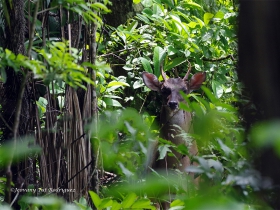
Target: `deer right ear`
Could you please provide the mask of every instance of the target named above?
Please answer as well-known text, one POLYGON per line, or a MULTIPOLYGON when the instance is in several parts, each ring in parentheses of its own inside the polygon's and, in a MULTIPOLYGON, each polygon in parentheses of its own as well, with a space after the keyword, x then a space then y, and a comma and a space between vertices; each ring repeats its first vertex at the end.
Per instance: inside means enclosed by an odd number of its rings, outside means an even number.
POLYGON ((152 90, 156 91, 160 91, 161 87, 161 82, 158 81, 157 77, 153 74, 145 72, 143 72, 142 75, 143 80, 145 85, 152 90))

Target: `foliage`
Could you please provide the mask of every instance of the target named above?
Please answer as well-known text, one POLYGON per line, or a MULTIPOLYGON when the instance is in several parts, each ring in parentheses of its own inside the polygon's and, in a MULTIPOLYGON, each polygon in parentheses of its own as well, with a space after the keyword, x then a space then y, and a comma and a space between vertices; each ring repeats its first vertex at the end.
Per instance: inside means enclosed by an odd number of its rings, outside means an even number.
MULTIPOLYGON (((49 44, 47 49, 41 49, 35 50, 38 52, 36 60, 32 60, 25 56, 20 54, 16 55, 14 53, 7 49, 4 52, 2 48, 0 50, 1 61, 0 65, 1 69, 1 78, 4 83, 6 80, 6 76, 5 67, 11 67, 17 72, 23 73, 22 69, 28 69, 32 71, 37 79, 43 79, 45 84, 49 85, 51 81, 55 81, 59 84, 65 83, 73 87, 81 87, 85 88, 83 82, 89 83, 93 84, 93 81, 86 75, 86 71, 82 63, 82 65, 77 64, 78 56, 78 51, 73 48, 69 49, 67 43, 59 42, 53 42, 49 44), (42 61, 40 60, 44 60, 47 64, 47 65, 42 61), (39 59, 41 55, 43 59, 39 59)), ((98 68, 94 65, 91 65, 91 67, 98 68)), ((85 62, 84 66, 88 65, 85 62)), ((100 63, 98 67, 101 67, 100 63)))
MULTIPOLYGON (((193 93, 185 97, 191 107, 185 107, 182 103, 181 108, 196 113, 193 123, 195 132, 190 136, 197 140, 200 150, 200 155, 193 158, 200 164, 196 167, 191 167, 187 170, 201 175, 202 189, 214 188, 217 194, 223 193, 225 197, 218 196, 220 200, 215 207, 223 209, 223 202, 232 202, 232 209, 242 209, 250 207, 243 203, 256 202, 253 197, 254 190, 259 189, 259 177, 252 168, 245 147, 243 131, 237 112, 237 108, 233 106, 241 96, 242 85, 238 82, 235 70, 237 51, 236 29, 237 25, 236 19, 238 12, 238 8, 232 1, 216 1, 210 6, 204 1, 197 2, 191 1, 169 1, 147 0, 141 2, 145 9, 134 18, 128 20, 126 25, 119 26, 111 33, 110 40, 106 44, 106 48, 100 48, 101 52, 106 54, 99 58, 106 59, 112 63, 120 63, 109 56, 113 54, 125 59, 124 70, 127 75, 126 81, 133 96, 132 100, 127 105, 138 109, 143 106, 153 115, 158 115, 157 110, 158 105, 156 100, 145 101, 147 92, 142 89, 143 85, 140 73, 144 70, 154 74, 161 78, 160 71, 161 65, 169 76, 183 76, 187 69, 187 61, 191 62, 196 71, 205 71, 207 75, 206 87, 203 88, 202 97, 193 93), (242 191, 241 195, 236 192, 236 187, 242 191), (140 107, 139 100, 143 103, 140 107), (116 53, 108 53, 114 51, 116 53)), ((211 203, 210 195, 201 198, 197 198, 194 194, 184 197, 187 193, 179 184, 171 186, 177 186, 174 194, 183 196, 186 204, 190 202, 199 203, 205 199, 211 203)), ((161 145, 165 148, 159 151, 162 157, 171 153, 169 147, 175 146, 165 141, 161 141, 161 145)), ((121 174, 127 174, 127 169, 131 172, 134 168, 121 168, 121 174)), ((131 133, 126 132, 122 141, 126 142, 126 138, 130 138, 131 133)), ((176 149, 186 155, 184 148, 177 147, 176 149)), ((131 156, 120 153, 125 157, 125 163, 131 156)), ((126 92, 118 92, 120 96, 126 92)), ((110 127, 104 130, 110 132, 110 127)), ((117 160, 114 155, 111 160, 117 160)), ((105 196, 109 190, 104 190, 105 196)), ((117 166, 110 162, 112 166, 117 166)), ((180 180, 185 180, 182 176, 180 180)), ((123 188, 128 187, 123 184, 123 188)), ((122 98, 127 97, 125 94, 122 98)))
POLYGON ((57 42, 52 42, 47 46, 47 50, 45 49, 40 49, 36 50, 43 58, 47 64, 47 68, 42 68, 38 70, 40 71, 35 71, 35 77, 43 78, 46 85, 50 84, 50 82, 55 80, 58 84, 62 84, 64 82, 69 85, 74 87, 78 87, 87 88, 83 84, 83 82, 94 84, 92 80, 87 77, 86 72, 82 65, 77 64, 78 62, 78 50, 73 48, 69 49, 67 43, 57 42))
POLYGON ((101 209, 110 208, 115 210, 122 209, 155 209, 155 207, 151 205, 151 203, 149 199, 143 198, 137 198, 138 196, 134 193, 130 193, 125 197, 123 199, 121 203, 109 198, 101 199, 97 194, 92 191, 88 192, 90 193, 92 200, 94 204, 97 209, 101 209))
POLYGON ((127 78, 134 89, 141 87, 141 78, 137 76, 143 69, 148 72, 152 72, 159 77, 160 73, 160 65, 163 65, 164 70, 168 72, 170 76, 178 74, 182 76, 187 69, 186 60, 190 61, 193 65, 196 71, 206 71, 208 76, 208 84, 212 89, 217 98, 221 98, 230 102, 237 101, 237 94, 240 94, 240 88, 234 71, 237 51, 236 34, 236 19, 237 13, 235 6, 226 1, 217 5, 213 11, 209 12, 200 5, 194 2, 188 1, 176 1, 173 3, 170 1, 163 2, 150 0, 142 2, 145 7, 142 13, 137 15, 134 19, 129 20, 127 25, 120 25, 111 36, 112 41, 107 42, 107 47, 108 51, 114 51, 114 49, 124 49, 119 56, 126 56, 126 64, 122 67, 132 75, 127 78))
MULTIPOLYGON (((101 32, 97 34, 99 43, 99 57, 95 64, 80 61, 83 55, 79 49, 70 48, 68 42, 51 41, 41 48, 41 32, 37 33, 36 41, 31 60, 23 55, 16 55, 7 49, 0 49, 1 81, 6 82, 6 66, 10 67, 19 73, 24 68, 32 71, 36 79, 42 80, 60 100, 60 109, 65 106, 63 92, 66 84, 76 88, 86 88, 86 84, 93 84, 97 93, 100 113, 97 131, 92 123, 87 128, 91 136, 92 150, 96 154, 98 167, 103 170, 117 174, 119 179, 103 185, 99 195, 90 190, 89 195, 96 209, 116 209, 137 208, 154 209, 152 203, 161 200, 169 200, 172 196, 171 209, 254 209, 253 205, 264 205, 254 198, 254 192, 261 188, 259 180, 261 176, 252 169, 244 140, 244 130, 241 126, 241 120, 237 113, 236 104, 241 94, 242 87, 235 72, 237 48, 236 35, 238 8, 234 1, 174 0, 142 0, 143 11, 115 29, 109 26, 110 35, 107 39, 101 32), (158 117, 160 107, 154 95, 145 89, 140 75, 142 71, 153 73, 162 80, 160 73, 161 66, 169 76, 183 76, 187 70, 189 61, 192 65, 193 73, 204 70, 207 74, 207 80, 200 93, 192 93, 187 96, 181 93, 190 106, 181 103, 180 108, 196 114, 193 120, 194 133, 185 136, 197 140, 199 148, 199 156, 190 157, 199 164, 195 167, 190 167, 186 170, 200 176, 201 185, 199 190, 183 172, 175 171, 168 175, 164 173, 152 170, 150 177, 145 175, 147 163, 152 155, 149 146, 156 140, 160 141, 160 159, 172 154, 171 147, 187 156, 189 149, 181 145, 177 146, 159 138, 159 129, 156 121, 158 117), (106 63, 110 63, 115 72, 117 66, 122 65, 122 74, 114 76, 106 63), (91 68, 97 74, 94 82, 89 73, 91 68), (126 62, 122 63, 115 58, 120 58, 126 62), (188 186, 187 190, 182 186, 188 186)), ((85 25, 92 22, 101 27, 102 21, 97 12, 102 13, 110 12, 106 6, 110 2, 103 0, 104 3, 66 0, 52 1, 51 6, 55 11, 60 6, 82 17, 85 25)), ((71 205, 58 198, 46 196, 36 198, 32 197, 23 197, 20 203, 23 209, 32 209, 36 208, 49 209, 91 209, 83 197, 71 205)), ((279 147, 277 141, 279 137, 276 131, 277 124, 266 124, 253 128, 252 135, 258 145, 273 144, 279 153, 279 147), (266 142, 262 136, 270 136, 270 141, 266 142)), ((42 97, 38 97, 37 103, 43 127, 48 101, 42 97)), ((0 159, 1 164, 9 159, 4 145, 0 159)), ((20 157, 33 150, 24 150, 15 153, 20 157)), ((37 30, 42 23, 38 19, 37 30)))

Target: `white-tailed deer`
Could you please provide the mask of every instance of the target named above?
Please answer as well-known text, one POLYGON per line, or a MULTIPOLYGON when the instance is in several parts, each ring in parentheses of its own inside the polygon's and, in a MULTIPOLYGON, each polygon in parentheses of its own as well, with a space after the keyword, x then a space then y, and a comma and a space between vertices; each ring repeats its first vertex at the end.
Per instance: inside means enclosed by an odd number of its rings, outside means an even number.
MULTIPOLYGON (((189 147, 189 155, 192 156, 197 155, 197 151, 198 152, 196 143, 194 140, 189 146, 187 142, 178 131, 178 126, 183 130, 188 133, 190 131, 192 118, 190 113, 184 110, 179 109, 179 102, 186 103, 180 93, 180 90, 186 94, 190 94, 193 90, 199 89, 202 84, 205 80, 206 76, 205 72, 195 73, 189 81, 188 78, 192 66, 190 66, 184 78, 167 78, 166 74, 161 70, 163 80, 161 83, 158 79, 154 74, 143 72, 142 77, 145 85, 149 88, 154 91, 158 91, 162 96, 163 102, 161 110, 160 118, 160 122, 162 126, 160 133, 162 138, 170 141, 176 145, 184 144, 189 147)), ((178 169, 185 172, 187 167, 193 164, 192 163, 189 156, 183 155, 179 153, 172 149, 172 151, 175 156, 166 156, 165 159, 154 161, 158 157, 153 157, 154 160, 148 165, 158 169, 167 169, 169 168, 178 169)), ((157 151, 157 146, 155 148, 157 151)))
MULTIPOLYGON (((150 89, 161 93, 163 100, 160 116, 161 130, 161 136, 162 138, 170 141, 176 145, 185 144, 189 149, 189 156, 197 155, 198 150, 197 149, 196 142, 194 141, 189 145, 182 135, 178 135, 178 126, 183 130, 188 133, 190 131, 192 116, 191 118, 191 113, 188 112, 179 108, 179 103, 186 103, 181 95, 180 90, 186 94, 190 94, 193 90, 199 89, 201 85, 206 79, 206 72, 195 73, 189 81, 188 78, 191 69, 191 65, 189 63, 189 68, 186 74, 183 79, 179 78, 167 78, 165 73, 161 70, 163 81, 164 82, 160 82, 154 74, 143 72, 142 77, 145 84, 150 89)), ((165 159, 154 161, 157 159, 156 154, 149 154, 152 160, 148 160, 148 166, 153 167, 156 169, 171 169, 169 168, 178 169, 181 171, 186 172, 186 168, 192 164, 190 157, 183 155, 173 149, 172 151, 175 157, 166 155, 165 159)), ((160 206, 164 209, 168 209, 170 205, 166 202, 162 202, 160 206)), ((153 144, 152 149, 150 147, 151 153, 156 153, 157 149, 157 144, 153 144)))

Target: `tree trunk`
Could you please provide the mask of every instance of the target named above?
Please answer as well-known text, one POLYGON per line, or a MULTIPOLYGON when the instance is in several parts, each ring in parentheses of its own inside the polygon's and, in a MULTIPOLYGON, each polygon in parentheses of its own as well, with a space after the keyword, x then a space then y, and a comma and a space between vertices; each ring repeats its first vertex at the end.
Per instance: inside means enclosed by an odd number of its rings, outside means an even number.
MULTIPOLYGON (((1 98, 2 109, 3 117, 6 123, 1 121, 1 125, 0 125, 3 129, 3 136, 4 142, 13 138, 13 132, 7 127, 5 123, 9 125, 10 128, 13 128, 15 122, 15 118, 17 102, 18 97, 20 90, 23 77, 21 73, 17 73, 11 68, 7 68, 6 71, 7 75, 7 79, 3 86, 3 98, 1 98)), ((9 16, 10 23, 9 25, 6 18, 6 29, 5 27, 6 38, 4 43, 6 44, 4 47, 9 49, 16 54, 25 54, 25 50, 24 46, 26 25, 24 13, 24 0, 14 0, 11 2, 8 0, 4 3, 6 3, 9 16)), ((34 110, 34 105, 31 100, 32 96, 31 89, 27 82, 23 96, 22 105, 19 122, 18 131, 18 136, 23 136, 29 133, 34 130, 33 123, 32 115, 31 114, 34 110)), ((33 170, 33 166, 32 159, 27 158, 16 165, 14 163, 11 170, 12 175, 12 179, 16 186, 23 184, 24 181, 26 187, 30 183, 34 183, 33 170)), ((6 195, 6 200, 8 203, 11 202, 11 198, 8 192, 6 195)))
MULTIPOLYGON (((280 85, 279 81, 280 77, 280 61, 279 57, 280 53, 280 27, 279 23, 280 19, 280 1, 254 1, 240 0, 240 10, 239 41, 239 54, 240 60, 238 70, 239 77, 249 89, 252 94, 253 102, 258 106, 258 110, 262 115, 262 120, 271 120, 280 118, 280 98, 278 94, 280 91, 280 85)), ((274 186, 279 189, 272 194, 264 191, 263 195, 272 206, 275 209, 280 209, 280 201, 277 197, 280 192, 279 188, 280 182, 280 161, 272 147, 256 151, 255 164, 264 177, 269 177, 273 182, 274 186)), ((249 128, 255 121, 252 116, 248 115, 246 120, 249 128)))

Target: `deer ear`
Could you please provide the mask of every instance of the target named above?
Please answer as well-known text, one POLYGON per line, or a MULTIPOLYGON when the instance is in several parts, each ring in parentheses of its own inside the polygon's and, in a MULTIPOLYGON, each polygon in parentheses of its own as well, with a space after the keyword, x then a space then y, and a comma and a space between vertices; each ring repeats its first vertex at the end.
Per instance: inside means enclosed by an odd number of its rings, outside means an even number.
POLYGON ((155 75, 150 73, 144 72, 143 71, 142 76, 143 80, 145 85, 152 90, 156 91, 160 91, 161 85, 161 83, 160 83, 155 75))
POLYGON ((200 88, 202 84, 206 79, 206 73, 204 72, 199 72, 201 73, 197 73, 193 75, 191 79, 189 85, 190 83, 190 91, 192 91, 200 88))

